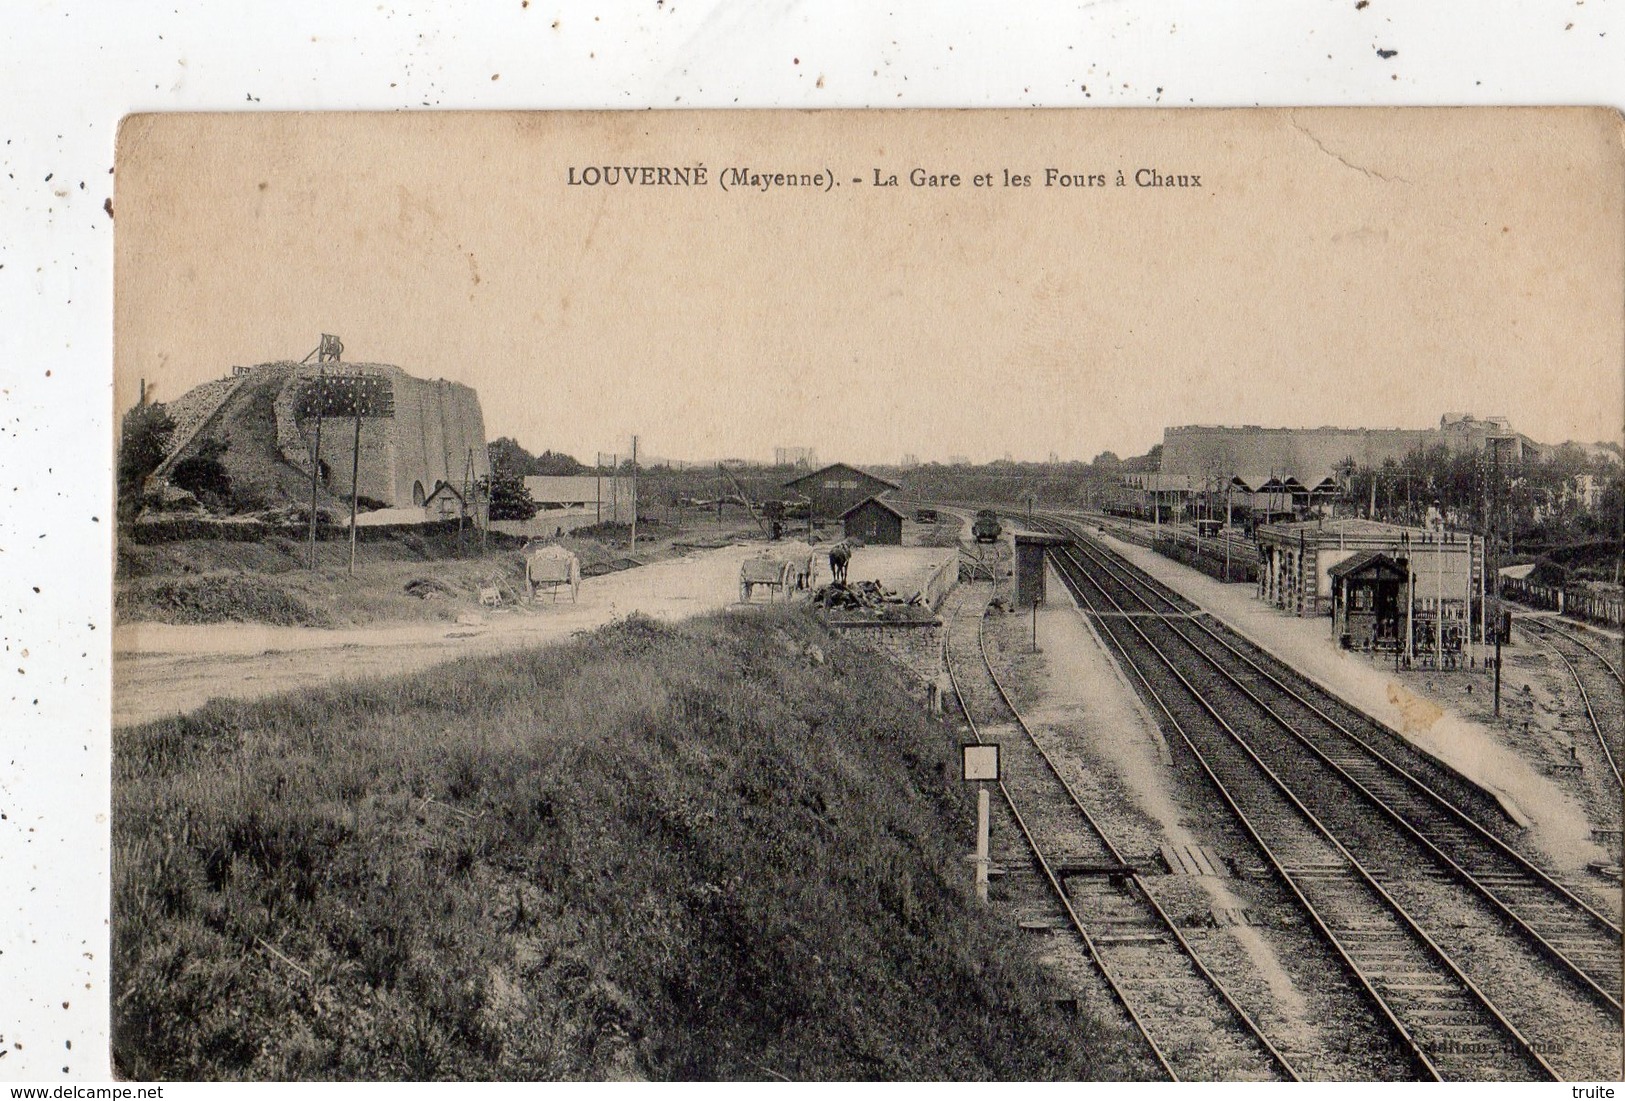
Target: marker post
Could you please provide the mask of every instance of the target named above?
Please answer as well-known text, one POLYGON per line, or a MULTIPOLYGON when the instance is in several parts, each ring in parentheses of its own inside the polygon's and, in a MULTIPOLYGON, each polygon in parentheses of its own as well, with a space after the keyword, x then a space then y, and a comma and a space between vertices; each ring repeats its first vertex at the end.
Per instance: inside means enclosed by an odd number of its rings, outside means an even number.
POLYGON ((990 863, 990 801, 986 782, 998 782, 1000 778, 1000 746, 996 743, 983 744, 967 744, 962 746, 962 776, 965 781, 979 783, 978 795, 976 852, 973 858, 975 865, 975 887, 978 900, 984 903, 988 901, 988 875, 990 863))

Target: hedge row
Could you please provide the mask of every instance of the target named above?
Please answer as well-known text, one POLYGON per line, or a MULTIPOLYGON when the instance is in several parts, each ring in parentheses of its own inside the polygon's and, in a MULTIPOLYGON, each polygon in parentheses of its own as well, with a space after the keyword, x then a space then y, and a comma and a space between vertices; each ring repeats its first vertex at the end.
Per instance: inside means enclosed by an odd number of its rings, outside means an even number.
MULTIPOLYGON (((225 521, 196 517, 177 517, 157 521, 137 522, 126 526, 122 533, 135 544, 151 545, 184 540, 213 540, 237 542, 260 542, 274 537, 309 539, 308 523, 279 523, 267 521, 225 521)), ((406 523, 357 527, 356 540, 363 543, 385 542, 407 535, 429 536, 457 534, 458 526, 456 519, 422 523, 406 523)), ((349 538, 349 524, 317 523, 318 541, 339 541, 349 538)), ((525 540, 494 531, 487 533, 488 541, 498 546, 520 545, 525 540)))

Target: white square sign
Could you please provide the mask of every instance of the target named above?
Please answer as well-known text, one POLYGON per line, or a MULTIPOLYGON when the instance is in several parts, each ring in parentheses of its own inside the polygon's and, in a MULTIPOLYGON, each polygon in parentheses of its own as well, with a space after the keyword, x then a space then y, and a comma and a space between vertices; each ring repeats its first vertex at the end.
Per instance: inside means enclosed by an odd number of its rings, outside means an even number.
POLYGON ((967 744, 962 746, 963 762, 963 779, 967 781, 999 781, 1000 775, 999 744, 967 744))

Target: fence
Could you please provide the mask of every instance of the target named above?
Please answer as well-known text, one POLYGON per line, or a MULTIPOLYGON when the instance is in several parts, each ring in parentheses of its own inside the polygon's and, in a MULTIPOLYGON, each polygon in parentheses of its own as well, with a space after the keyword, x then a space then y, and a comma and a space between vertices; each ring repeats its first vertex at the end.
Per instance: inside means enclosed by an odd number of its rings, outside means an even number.
POLYGON ((1625 620, 1625 599, 1600 595, 1580 590, 1534 584, 1524 579, 1501 577, 1500 592, 1503 597, 1537 608, 1557 611, 1562 614, 1619 628, 1625 620))
POLYGON ((1233 546, 1227 559, 1223 548, 1215 545, 1216 540, 1207 540, 1199 543, 1192 538, 1163 536, 1154 540, 1152 547, 1159 554, 1189 566, 1222 581, 1256 583, 1258 576, 1258 562, 1256 549, 1249 548, 1249 553, 1240 553, 1233 546))

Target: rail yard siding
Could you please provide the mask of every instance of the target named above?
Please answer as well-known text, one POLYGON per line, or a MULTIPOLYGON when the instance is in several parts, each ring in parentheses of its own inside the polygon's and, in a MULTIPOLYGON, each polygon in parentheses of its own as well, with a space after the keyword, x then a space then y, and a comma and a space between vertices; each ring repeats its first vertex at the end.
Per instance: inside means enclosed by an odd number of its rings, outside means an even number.
POLYGON ((1503 576, 1500 585, 1502 596, 1537 608, 1559 611, 1563 614, 1616 627, 1625 626, 1625 601, 1578 590, 1533 584, 1524 579, 1511 578, 1503 576))

